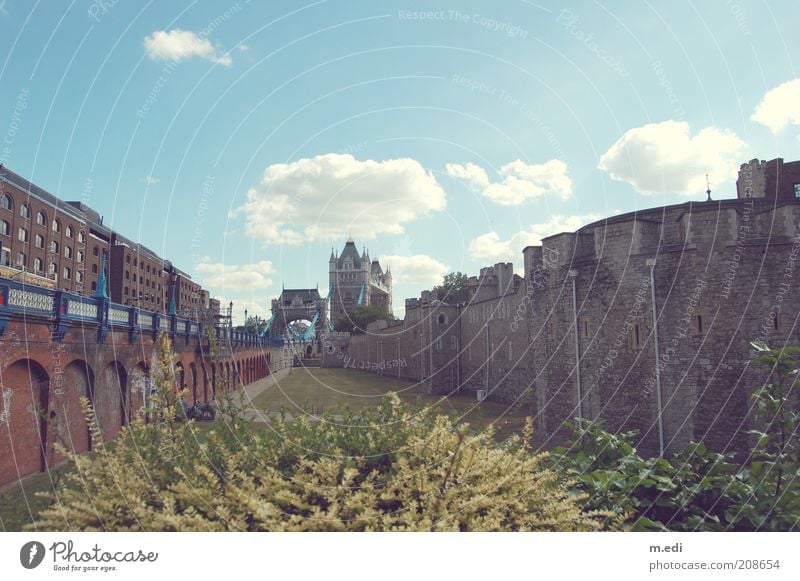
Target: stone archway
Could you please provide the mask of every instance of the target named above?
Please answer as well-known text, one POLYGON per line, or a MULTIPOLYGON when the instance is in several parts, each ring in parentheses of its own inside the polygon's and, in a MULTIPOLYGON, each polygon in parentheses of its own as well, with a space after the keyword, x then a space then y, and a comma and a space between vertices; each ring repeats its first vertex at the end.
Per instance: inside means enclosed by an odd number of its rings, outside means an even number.
POLYGON ((52 464, 52 443, 54 435, 50 433, 48 422, 50 418, 50 379, 44 368, 34 360, 24 359, 15 362, 3 371, 0 381, 0 448, 3 452, 0 456, 0 485, 6 484, 26 475, 44 470, 47 466, 52 464))

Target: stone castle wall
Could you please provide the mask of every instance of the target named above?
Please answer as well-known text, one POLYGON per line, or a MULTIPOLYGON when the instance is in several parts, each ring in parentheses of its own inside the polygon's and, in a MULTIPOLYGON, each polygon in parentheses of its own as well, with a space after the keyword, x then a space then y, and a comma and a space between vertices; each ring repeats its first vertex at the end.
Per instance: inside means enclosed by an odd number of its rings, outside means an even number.
POLYGON ((662 441, 665 451, 678 450, 692 440, 702 440, 714 450, 746 450, 753 416, 749 395, 766 378, 763 369, 753 369, 751 341, 762 340, 774 347, 798 343, 797 317, 800 312, 796 266, 800 253, 800 204, 792 201, 728 200, 719 202, 689 203, 609 218, 578 230, 545 238, 541 246, 528 247, 523 252, 524 278, 509 276, 508 265, 494 265, 470 282, 470 295, 458 303, 444 304, 425 292, 421 299, 408 300, 405 321, 352 338, 346 348, 345 366, 421 382, 430 394, 487 391, 490 399, 510 403, 523 402, 534 418, 538 443, 548 448, 568 436, 563 422, 578 416, 603 421, 611 431, 637 430, 640 450, 657 455, 662 441), (662 423, 659 427, 659 386, 662 423))

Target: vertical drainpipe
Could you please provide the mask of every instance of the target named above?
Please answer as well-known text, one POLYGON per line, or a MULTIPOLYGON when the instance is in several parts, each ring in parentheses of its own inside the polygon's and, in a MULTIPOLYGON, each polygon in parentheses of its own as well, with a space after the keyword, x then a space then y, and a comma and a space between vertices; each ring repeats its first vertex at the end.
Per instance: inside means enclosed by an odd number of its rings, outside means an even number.
POLYGON ((646 259, 646 263, 650 268, 650 275, 651 297, 653 326, 655 357, 655 375, 656 387, 657 409, 657 416, 659 439, 659 456, 664 457, 664 438, 663 415, 661 386, 659 358, 660 358, 658 331, 658 323, 655 289, 654 269, 657 261, 654 258, 646 259))
POLYGON ((571 269, 568 274, 572 280, 572 296, 575 340, 576 372, 577 400, 577 408, 578 418, 583 418, 582 391, 580 365, 579 332, 579 326, 577 304, 576 279, 578 274, 577 270, 571 269))

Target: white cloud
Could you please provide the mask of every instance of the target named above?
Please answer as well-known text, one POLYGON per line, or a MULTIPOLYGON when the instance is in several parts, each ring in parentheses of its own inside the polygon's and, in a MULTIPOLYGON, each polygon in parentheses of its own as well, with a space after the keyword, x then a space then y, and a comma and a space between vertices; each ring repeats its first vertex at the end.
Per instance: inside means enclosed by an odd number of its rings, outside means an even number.
POLYGON ((392 274, 393 287, 398 284, 431 285, 440 284, 444 276, 450 270, 447 265, 427 255, 402 256, 398 255, 386 255, 379 258, 380 263, 384 269, 389 268, 392 274))
POLYGON ((527 164, 518 159, 501 167, 497 172, 504 180, 491 183, 485 170, 473 163, 462 164, 446 164, 446 174, 468 183, 469 187, 500 205, 519 205, 528 200, 545 196, 557 196, 566 200, 572 196, 572 183, 567 173, 567 165, 560 160, 554 159, 541 164, 527 164))
POLYGON ((235 293, 246 293, 264 289, 272 285, 273 281, 267 276, 276 272, 271 261, 265 260, 250 264, 236 265, 210 262, 209 257, 204 257, 194 268, 197 278, 203 287, 210 289, 214 292, 235 293))
POLYGON ((434 211, 444 210, 446 203, 445 193, 434 176, 415 160, 406 158, 381 161, 357 160, 350 154, 327 154, 286 164, 273 164, 265 170, 259 183, 248 191, 246 203, 230 213, 232 218, 243 214, 247 234, 269 244, 300 244, 307 241, 339 239, 349 235, 363 239, 373 239, 379 234, 403 234, 405 224, 434 211))
POLYGON ((587 214, 570 216, 554 215, 546 222, 532 225, 527 229, 519 231, 508 239, 501 239, 500 235, 494 231, 483 234, 471 240, 468 247, 470 258, 488 265, 500 262, 512 262, 522 268, 522 251, 526 246, 539 245, 544 237, 564 232, 573 232, 588 223, 601 219, 600 214, 587 214))
POLYGON ((784 83, 768 91, 764 96, 751 117, 751 119, 769 128, 773 133, 777 133, 789 124, 796 125, 800 124, 800 78, 784 83))
POLYGON ((144 178, 145 183, 149 185, 154 185, 160 182, 160 178, 159 178, 149 175, 144 178))
POLYGON ((270 318, 271 314, 271 301, 255 299, 244 299, 235 297, 231 298, 226 296, 217 296, 216 298, 220 301, 222 314, 227 313, 228 306, 231 301, 234 303, 233 312, 233 325, 244 324, 244 311, 247 310, 248 317, 257 316, 265 320, 270 318))
POLYGON ((473 163, 469 162, 466 164, 446 164, 446 171, 448 175, 466 182, 473 190, 480 191, 489 186, 490 182, 486 171, 481 167, 473 163))
POLYGON ((196 56, 226 66, 231 66, 232 58, 227 54, 219 54, 216 49, 208 39, 204 38, 193 32, 175 28, 169 31, 156 31, 145 38, 143 43, 149 57, 154 60, 164 60, 176 62, 196 56))
POLYGON ((641 194, 653 194, 667 192, 698 196, 706 190, 706 173, 712 184, 716 185, 735 179, 745 143, 734 133, 707 126, 694 136, 690 136, 689 123, 670 120, 664 122, 646 125, 629 130, 603 154, 597 167, 607 172, 612 179, 632 184, 641 194))

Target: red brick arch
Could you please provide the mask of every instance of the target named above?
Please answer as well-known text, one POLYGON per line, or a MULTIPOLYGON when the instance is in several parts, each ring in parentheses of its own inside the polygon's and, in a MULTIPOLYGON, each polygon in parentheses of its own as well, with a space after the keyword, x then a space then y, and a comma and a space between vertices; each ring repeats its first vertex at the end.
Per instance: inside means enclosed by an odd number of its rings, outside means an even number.
POLYGON ((53 436, 48 433, 48 424, 45 420, 45 416, 49 416, 50 406, 50 377, 43 366, 31 359, 19 359, 3 371, 0 381, 0 448, 3 452, 0 456, 0 485, 13 481, 27 474, 45 469, 51 460, 52 440, 53 436))

